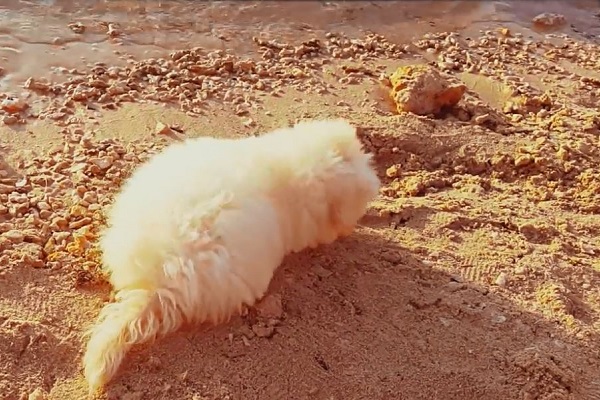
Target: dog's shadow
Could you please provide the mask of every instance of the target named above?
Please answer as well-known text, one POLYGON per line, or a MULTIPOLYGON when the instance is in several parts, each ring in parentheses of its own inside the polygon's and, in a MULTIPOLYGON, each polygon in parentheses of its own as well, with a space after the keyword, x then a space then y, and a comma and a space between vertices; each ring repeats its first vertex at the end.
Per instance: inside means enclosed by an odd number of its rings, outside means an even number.
POLYGON ((131 398, 181 399, 185 398, 220 399, 383 399, 526 398, 561 393, 583 399, 600 388, 600 383, 584 373, 588 357, 598 353, 598 338, 590 338, 594 345, 568 337, 553 324, 539 315, 522 310, 510 301, 493 294, 486 288, 465 282, 436 268, 398 243, 398 238, 384 236, 384 230, 362 227, 352 235, 335 243, 289 256, 277 273, 267 295, 282 300, 283 315, 279 321, 263 321, 253 312, 217 327, 195 328, 169 336, 150 346, 141 346, 128 354, 117 377, 107 388, 108 398, 131 398), (257 323, 264 327, 275 324, 275 329, 252 330, 252 325, 257 323))

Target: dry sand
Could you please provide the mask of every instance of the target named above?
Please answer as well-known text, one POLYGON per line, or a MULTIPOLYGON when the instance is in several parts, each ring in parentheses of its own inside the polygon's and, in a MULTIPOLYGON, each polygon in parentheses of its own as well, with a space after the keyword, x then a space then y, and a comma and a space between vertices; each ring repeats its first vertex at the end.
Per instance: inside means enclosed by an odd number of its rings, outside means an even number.
MULTIPOLYGON (((555 2, 513 9, 504 3, 441 2, 436 10, 417 12, 437 2, 336 3, 270 3, 209 6, 178 4, 180 16, 201 10, 192 19, 217 24, 198 47, 177 43, 174 51, 151 48, 135 56, 143 18, 129 24, 114 9, 101 20, 80 12, 65 22, 48 58, 79 51, 95 37, 104 37, 96 52, 53 75, 30 63, 36 54, 31 42, 18 49, 19 62, 6 55, 1 64, 7 78, 0 96, 0 320, 0 399, 84 399, 87 391, 81 372, 82 334, 112 294, 100 272, 96 238, 113 197, 134 166, 176 139, 206 135, 237 137, 253 135, 305 118, 344 117, 356 124, 366 147, 373 152, 384 187, 354 235, 337 243, 287 257, 263 302, 226 325, 191 328, 131 352, 103 398, 110 399, 337 399, 583 400, 600 398, 600 112, 600 46, 592 39, 600 29, 591 9, 562 9, 555 2), (427 64, 468 87, 460 103, 439 115, 397 114, 390 101, 385 77, 404 65, 427 64), (530 19, 543 11, 562 11, 565 19, 541 32, 530 19), (387 36, 368 34, 359 27, 386 24, 387 36), (477 19, 493 3, 496 21, 477 19), (322 29, 328 17, 340 24, 322 29)), ((183 24, 165 35, 194 37, 195 27, 183 24)), ((55 1, 52 6, 58 16, 69 3, 55 1)), ((130 13, 144 7, 115 1, 130 13)))

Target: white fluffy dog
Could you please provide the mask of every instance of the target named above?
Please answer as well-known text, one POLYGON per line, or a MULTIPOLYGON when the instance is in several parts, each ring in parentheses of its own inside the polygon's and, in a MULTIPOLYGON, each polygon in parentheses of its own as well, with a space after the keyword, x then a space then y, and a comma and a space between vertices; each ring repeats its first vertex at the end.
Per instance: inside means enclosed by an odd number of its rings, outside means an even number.
POLYGON ((88 332, 89 340, 83 361, 85 374, 91 393, 101 388, 113 377, 127 351, 135 344, 146 342, 176 330, 185 323, 222 322, 239 312, 244 304, 252 305, 265 294, 274 272, 288 253, 333 242, 338 237, 350 234, 369 203, 377 195, 380 182, 371 165, 371 156, 363 151, 354 128, 343 120, 302 122, 291 128, 279 129, 261 136, 238 139, 199 138, 172 145, 143 165, 132 175, 116 199, 109 217, 109 225, 101 240, 104 266, 116 293, 116 301, 104 307, 95 326, 88 332))

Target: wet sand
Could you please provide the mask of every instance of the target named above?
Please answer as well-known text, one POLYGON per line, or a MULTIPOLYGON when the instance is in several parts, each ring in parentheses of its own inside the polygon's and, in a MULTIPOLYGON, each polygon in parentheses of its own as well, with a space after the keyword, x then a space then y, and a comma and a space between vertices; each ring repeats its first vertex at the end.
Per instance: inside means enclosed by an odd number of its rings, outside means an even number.
POLYGON ((574 399, 600 399, 600 174, 599 170, 600 23, 598 2, 327 2, 250 2, 208 3, 177 1, 47 1, 34 4, 12 0, 0 4, 0 330, 0 399, 83 399, 88 391, 81 373, 82 334, 112 294, 103 277, 96 243, 112 199, 123 181, 140 162, 175 140, 205 135, 231 137, 254 135, 307 118, 343 117, 355 124, 366 147, 373 153, 384 186, 354 235, 338 242, 288 257, 271 284, 267 300, 222 326, 191 327, 149 346, 140 346, 129 354, 117 376, 100 399, 574 399), (468 88, 458 104, 438 115, 399 114, 390 101, 384 78, 403 65, 427 65, 468 88), (536 26, 531 20, 541 12, 561 13, 565 22, 549 27, 536 26))

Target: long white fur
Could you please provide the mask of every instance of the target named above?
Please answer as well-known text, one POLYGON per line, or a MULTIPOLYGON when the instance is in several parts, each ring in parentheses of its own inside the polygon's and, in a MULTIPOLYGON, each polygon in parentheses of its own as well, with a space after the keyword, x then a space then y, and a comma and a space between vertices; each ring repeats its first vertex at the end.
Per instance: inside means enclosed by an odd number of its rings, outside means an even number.
POLYGON ((349 235, 373 198, 377 195, 380 183, 371 165, 371 156, 363 151, 354 128, 342 119, 305 122, 260 136, 240 139, 199 138, 172 145, 138 168, 123 187, 111 210, 108 226, 101 240, 104 267, 116 292, 116 301, 105 306, 88 334, 89 339, 83 361, 85 375, 91 393, 102 388, 114 375, 131 345, 147 342, 176 330, 185 323, 220 322, 239 312, 243 304, 252 305, 265 294, 274 272, 288 253, 332 242, 340 236, 349 235))

